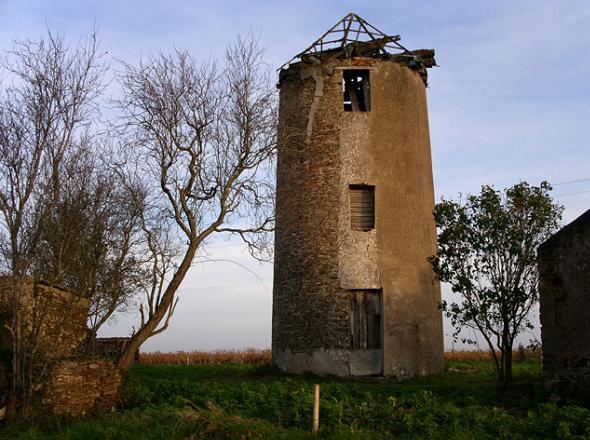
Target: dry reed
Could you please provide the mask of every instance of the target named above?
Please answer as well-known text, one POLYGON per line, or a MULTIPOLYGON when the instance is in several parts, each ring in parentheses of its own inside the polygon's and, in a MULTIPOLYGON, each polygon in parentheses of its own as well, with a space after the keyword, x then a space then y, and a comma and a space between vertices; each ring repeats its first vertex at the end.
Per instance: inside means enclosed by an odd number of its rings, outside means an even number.
MULTIPOLYGON (((486 361, 491 360, 491 355, 490 351, 484 350, 451 350, 444 353, 445 362, 458 361, 486 361)), ((541 349, 534 349, 519 347, 518 349, 513 351, 513 361, 541 361, 541 349)))
POLYGON ((173 353, 166 353, 158 351, 147 353, 140 353, 140 364, 184 364, 193 365, 234 363, 243 364, 269 364, 271 361, 271 350, 244 349, 246 350, 227 350, 205 351, 193 351, 189 352, 181 351, 173 353))
MULTIPOLYGON (((172 353, 167 353, 158 351, 140 354, 140 363, 153 365, 156 364, 174 364, 197 365, 211 364, 215 365, 228 363, 249 364, 270 364, 272 359, 271 350, 247 349, 243 350, 190 351, 192 352, 181 351, 172 353)), ((444 356, 445 362, 460 361, 487 361, 492 359, 489 351, 475 350, 452 350, 445 352, 444 356)), ((512 353, 514 361, 520 361, 541 360, 541 355, 540 349, 527 349, 520 347, 512 353)))

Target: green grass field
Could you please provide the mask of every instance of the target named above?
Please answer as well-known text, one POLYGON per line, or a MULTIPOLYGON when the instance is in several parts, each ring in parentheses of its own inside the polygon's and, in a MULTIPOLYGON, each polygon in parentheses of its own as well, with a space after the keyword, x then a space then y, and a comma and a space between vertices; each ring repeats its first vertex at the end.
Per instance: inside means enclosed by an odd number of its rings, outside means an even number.
POLYGON ((580 402, 566 402, 552 403, 540 380, 540 364, 536 362, 519 362, 515 364, 515 384, 506 389, 499 388, 494 381, 494 373, 490 364, 484 361, 455 362, 448 363, 445 375, 402 382, 394 382, 380 378, 353 380, 284 375, 271 370, 268 366, 239 365, 235 364, 190 366, 170 365, 137 365, 126 382, 121 409, 115 413, 99 414, 87 420, 41 420, 34 426, 9 426, 0 429, 1 438, 36 439, 185 439, 189 438, 250 439, 266 438, 289 439, 307 438, 412 439, 590 439, 590 410, 580 402), (311 426, 314 382, 321 385, 320 430, 317 436, 310 434, 311 426))

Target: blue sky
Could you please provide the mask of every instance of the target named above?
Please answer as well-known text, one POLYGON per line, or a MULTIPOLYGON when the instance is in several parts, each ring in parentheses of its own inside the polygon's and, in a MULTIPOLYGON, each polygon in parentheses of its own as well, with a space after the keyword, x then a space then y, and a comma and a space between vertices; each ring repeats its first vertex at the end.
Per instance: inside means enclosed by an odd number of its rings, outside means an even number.
MULTIPOLYGON (((435 187, 437 198, 478 191, 482 184, 493 184, 500 189, 524 179, 535 185, 544 179, 556 184, 554 195, 565 207, 564 224, 590 208, 590 12, 590 2, 583 0, 527 1, 320 1, 300 0, 292 2, 253 0, 207 2, 179 0, 166 4, 162 1, 64 0, 31 1, 0 0, 0 52, 9 49, 13 38, 40 36, 47 27, 73 41, 90 32, 96 23, 102 47, 115 67, 117 59, 135 62, 153 51, 170 51, 175 47, 187 49, 197 58, 220 57, 228 43, 249 32, 259 34, 266 51, 266 60, 274 69, 310 44, 349 11, 354 11, 387 34, 401 34, 403 44, 410 49, 435 48, 438 67, 430 70, 428 97, 435 187)), ((146 343, 144 349, 162 351, 270 346, 272 267, 251 261, 236 242, 216 242, 211 258, 231 259, 255 272, 257 276, 232 263, 196 264, 182 288, 179 307, 168 331, 146 343)), ((123 315, 104 334, 112 335, 129 333, 131 318, 123 315)))

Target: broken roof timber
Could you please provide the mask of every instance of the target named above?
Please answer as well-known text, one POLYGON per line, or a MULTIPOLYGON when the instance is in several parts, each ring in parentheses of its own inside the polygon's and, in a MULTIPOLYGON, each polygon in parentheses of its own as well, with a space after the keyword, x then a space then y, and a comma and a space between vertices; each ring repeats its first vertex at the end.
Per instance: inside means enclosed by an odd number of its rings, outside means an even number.
POLYGON ((289 66, 295 59, 302 59, 307 56, 320 54, 328 52, 333 53, 337 51, 345 53, 347 57, 369 55, 390 54, 390 51, 413 56, 411 52, 399 43, 400 35, 387 35, 354 13, 349 13, 327 31, 311 45, 281 66, 279 70, 289 66))

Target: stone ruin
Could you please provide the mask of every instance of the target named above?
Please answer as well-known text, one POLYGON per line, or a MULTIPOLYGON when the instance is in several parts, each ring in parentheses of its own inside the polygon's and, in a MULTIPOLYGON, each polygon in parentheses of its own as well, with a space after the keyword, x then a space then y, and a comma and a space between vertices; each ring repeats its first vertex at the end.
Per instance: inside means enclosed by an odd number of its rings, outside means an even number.
POLYGON ((86 415, 95 410, 104 411, 109 411, 117 406, 122 380, 121 375, 117 367, 111 360, 106 359, 70 360, 59 362, 54 368, 51 377, 44 390, 41 402, 56 415, 81 416, 86 415))
POLYGON ((436 253, 436 231, 433 217, 434 195, 426 98, 427 69, 435 65, 434 50, 427 49, 410 51, 401 45, 399 35, 386 35, 352 12, 342 19, 319 39, 280 69, 278 86, 280 90, 272 338, 273 362, 283 371, 352 376, 380 375, 401 378, 441 373, 444 369, 442 321, 439 284, 427 258, 436 253))
POLYGON ((549 386, 561 389, 583 389, 590 392, 590 209, 575 220, 556 233, 539 247, 538 254, 540 312, 544 375, 549 386))
MULTIPOLYGON (((117 405, 121 382, 121 374, 112 360, 100 359, 83 353, 88 334, 87 323, 90 301, 80 297, 67 290, 32 278, 27 278, 23 290, 24 318, 29 322, 28 331, 32 331, 33 323, 40 322, 40 346, 46 362, 53 366, 48 379, 40 392, 41 401, 44 408, 55 415, 81 416, 96 410, 109 410, 117 405)), ((9 324, 12 317, 10 304, 13 287, 12 277, 0 277, 0 324, 9 324)), ((4 363, 0 368, 0 387, 5 400, 10 383, 10 359, 4 355, 4 363)), ((11 352, 11 342, 8 326, 0 325, 0 346, 5 354, 11 352)))

